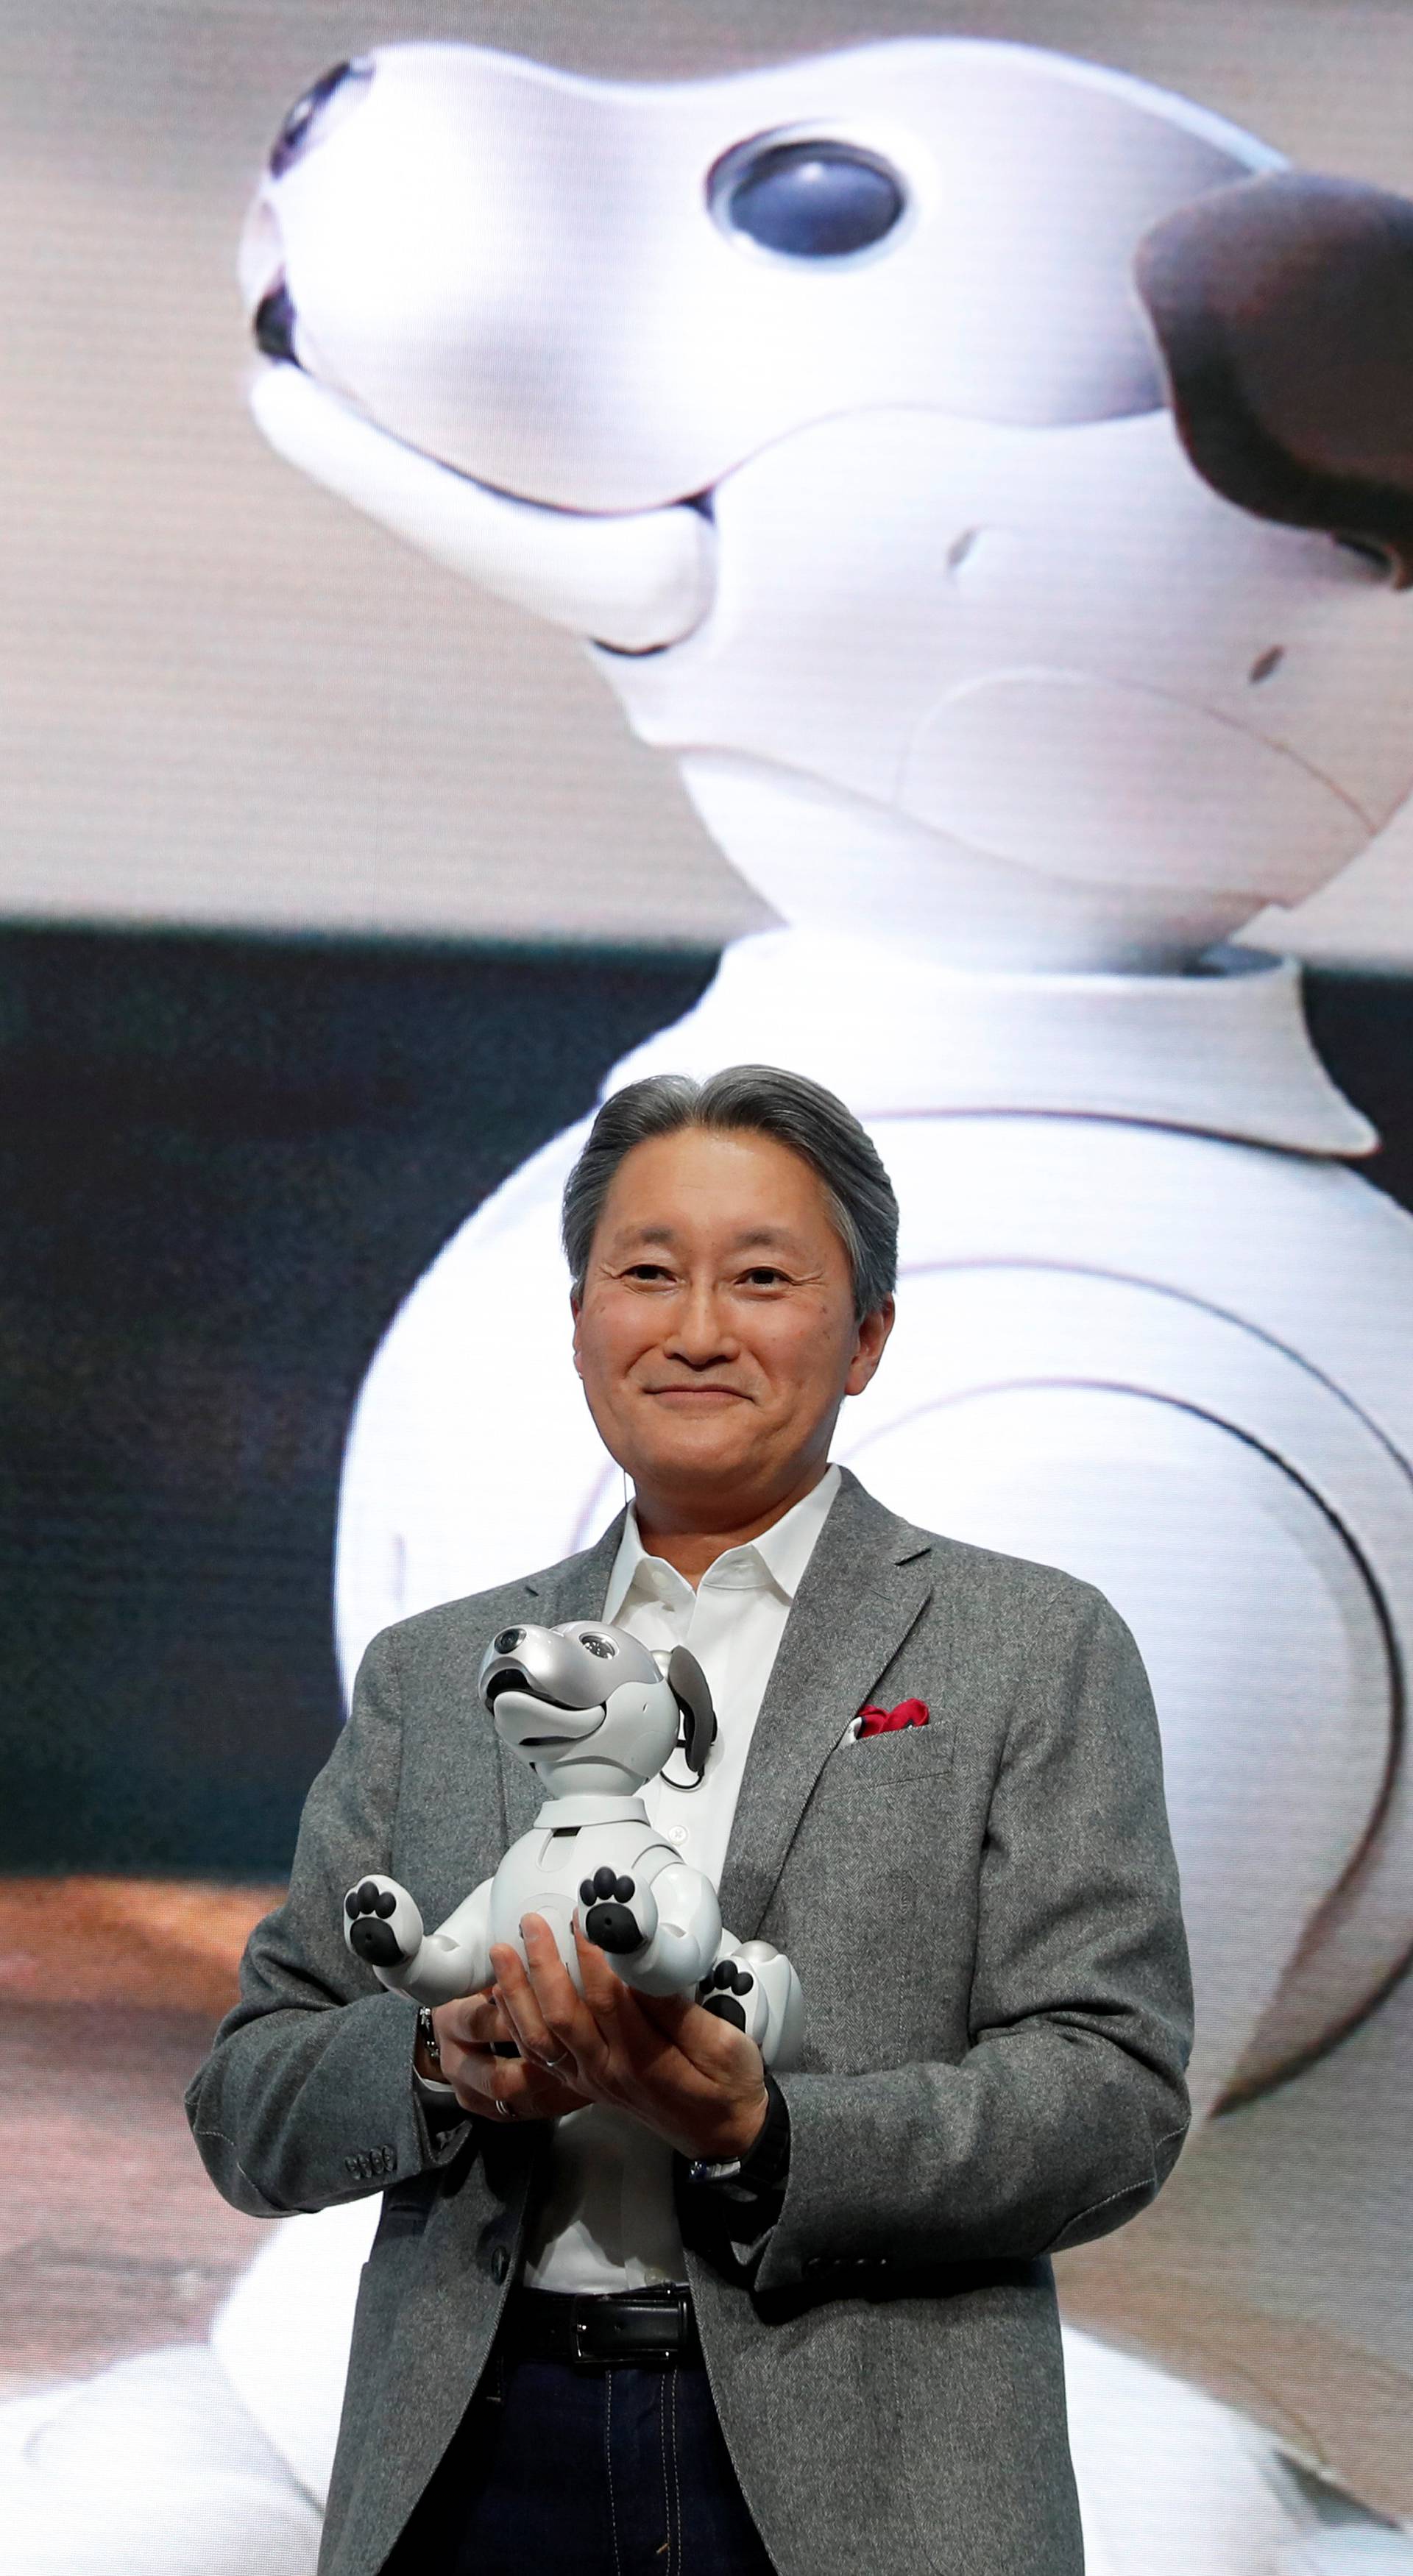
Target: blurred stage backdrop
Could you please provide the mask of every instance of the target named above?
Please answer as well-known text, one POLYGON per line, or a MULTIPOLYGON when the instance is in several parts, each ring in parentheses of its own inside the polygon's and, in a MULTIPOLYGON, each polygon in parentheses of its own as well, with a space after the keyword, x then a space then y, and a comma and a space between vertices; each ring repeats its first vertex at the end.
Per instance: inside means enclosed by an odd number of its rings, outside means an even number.
POLYGON ((885 1500, 933 1525, 1071 1565, 1113 1593, 1155 1672, 1199 1976, 1198 2137, 1152 2216, 1062 2266, 1087 2543, 1096 2576, 1310 2576, 1413 2567, 1412 1865, 1403 1679, 1413 1613, 1413 603, 1413 243, 1412 15, 1386 0, 899 0, 624 0, 598 14, 548 0, 387 10, 306 0, 45 0, 0 25, 6 536, 0 612, 0 1058, 4 1062, 0 1704, 0 2504, 17 2576, 281 2576, 311 2570, 363 2211, 270 2231, 223 2208, 194 2160, 179 2097, 289 1860, 302 1797, 341 1723, 340 1672, 383 1619, 566 1551, 619 1499, 566 1385, 552 1207, 579 1126, 615 1067, 779 1056, 836 1083, 874 1127, 905 1201, 896 1385, 840 1443, 885 1500), (1289 238, 1241 235, 1275 322, 1244 389, 1255 481, 1225 489, 1183 375, 1188 332, 1241 372, 1220 236, 1164 235, 1167 286, 1142 309, 1127 283, 1140 237, 1278 159, 1383 193, 1285 201, 1289 238), (455 40, 585 76, 589 88, 410 86, 384 128, 376 71, 275 183, 247 251, 275 395, 260 436, 235 249, 283 111, 329 63, 413 39, 455 40), (754 239, 727 147, 789 151, 827 130, 854 159, 879 237, 806 250, 777 158, 754 239), (1018 42, 1176 95, 987 67, 953 127, 920 73, 798 68, 876 39, 1018 42), (475 259, 411 297, 372 273, 454 173, 487 116, 475 259), (762 304, 740 325, 654 236, 694 150, 721 178, 705 220, 762 304), (776 64, 780 84, 710 94, 638 160, 599 82, 713 82, 776 64), (603 292, 558 302, 550 157, 579 138, 600 231, 574 218, 603 292), (643 526, 640 574, 553 558, 574 513, 643 526), (1330 298, 1280 303, 1332 209, 1330 298), (516 365, 494 378, 497 261, 519 297, 516 365), (1336 494, 1291 526, 1282 442, 1336 494), (495 516, 507 489, 557 513, 516 551, 495 516), (339 234, 340 152, 368 237, 339 234), (1053 696, 1093 685, 1095 709, 1056 728, 1053 696), (492 515, 414 469, 450 464, 492 515), (957 257, 926 269, 941 199, 957 257), (468 346, 438 377, 453 307, 468 346))

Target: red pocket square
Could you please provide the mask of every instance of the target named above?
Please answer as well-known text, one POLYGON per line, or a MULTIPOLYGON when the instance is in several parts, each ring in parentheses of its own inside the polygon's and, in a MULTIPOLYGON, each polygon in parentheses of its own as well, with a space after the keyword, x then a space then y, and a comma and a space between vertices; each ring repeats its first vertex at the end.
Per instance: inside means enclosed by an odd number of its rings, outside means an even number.
POLYGON ((869 1703, 858 1713, 857 1734, 859 1739, 916 1726, 926 1725, 929 1721, 928 1705, 918 1699, 909 1697, 890 1710, 869 1703))

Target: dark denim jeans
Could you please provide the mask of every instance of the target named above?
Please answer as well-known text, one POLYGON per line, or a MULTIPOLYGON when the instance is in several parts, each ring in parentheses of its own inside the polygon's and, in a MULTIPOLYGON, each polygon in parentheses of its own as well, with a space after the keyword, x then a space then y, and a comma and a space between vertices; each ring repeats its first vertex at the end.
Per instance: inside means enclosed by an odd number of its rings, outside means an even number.
POLYGON ((724 2445, 705 2372, 700 2366, 584 2368, 537 2360, 493 2361, 457 2435, 387 2567, 386 2576, 772 2576, 772 2565, 747 2511, 724 2445))

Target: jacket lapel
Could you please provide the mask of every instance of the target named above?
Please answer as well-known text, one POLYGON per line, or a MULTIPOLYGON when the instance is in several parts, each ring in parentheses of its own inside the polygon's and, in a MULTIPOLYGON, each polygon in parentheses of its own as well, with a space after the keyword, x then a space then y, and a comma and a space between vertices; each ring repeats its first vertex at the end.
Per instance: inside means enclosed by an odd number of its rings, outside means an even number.
POLYGON ((841 1488, 817 1541, 786 1624, 748 1753, 721 1883, 722 1919, 738 1939, 754 1938, 818 1773, 932 1596, 935 1568, 929 1535, 889 1513, 844 1469, 841 1488))
MULTIPOLYGON (((600 1618, 627 1513, 622 1508, 592 1547, 526 1580, 523 1588, 528 1597, 526 1618, 552 1627, 574 1618, 600 1618)), ((508 1843, 528 1831, 544 1799, 544 1792, 525 1763, 497 1740, 508 1843)))

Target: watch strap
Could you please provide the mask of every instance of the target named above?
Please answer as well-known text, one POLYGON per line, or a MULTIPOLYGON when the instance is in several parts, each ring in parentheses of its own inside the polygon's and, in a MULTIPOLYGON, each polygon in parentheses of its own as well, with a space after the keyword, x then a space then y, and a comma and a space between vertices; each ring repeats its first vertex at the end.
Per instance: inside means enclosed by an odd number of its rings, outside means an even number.
POLYGON ((427 2005, 418 2006, 415 2031, 413 2069, 414 2080, 420 2092, 438 2105, 456 2100, 454 2089, 441 2072, 441 2056, 431 2010, 427 2005), (437 2071, 434 2077, 424 2075, 416 2062, 419 2049, 427 2063, 437 2071))
POLYGON ((766 2071, 767 2108, 761 2128, 743 2156, 729 2159, 692 2161, 688 2169, 691 2182, 709 2187, 720 2186, 734 2197, 752 2198, 782 2190, 788 2175, 790 2140, 789 2114, 785 2098, 773 2075, 766 2071))

